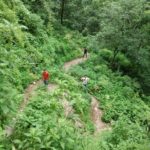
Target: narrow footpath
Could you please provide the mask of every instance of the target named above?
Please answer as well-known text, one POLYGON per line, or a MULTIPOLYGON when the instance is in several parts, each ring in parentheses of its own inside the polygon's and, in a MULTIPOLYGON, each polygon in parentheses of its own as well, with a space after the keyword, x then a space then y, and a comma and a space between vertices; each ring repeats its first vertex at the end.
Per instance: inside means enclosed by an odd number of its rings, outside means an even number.
MULTIPOLYGON (((17 113, 16 117, 12 119, 11 125, 6 126, 5 132, 7 136, 8 136, 12 135, 15 128, 15 125, 19 117, 19 114, 24 111, 30 99, 30 98, 33 94, 36 89, 42 84, 42 80, 40 80, 36 82, 29 85, 27 89, 25 90, 24 94, 24 98, 20 105, 20 106, 17 113)), ((93 96, 91 96, 92 101, 91 104, 91 118, 95 127, 95 133, 98 133, 103 130, 107 128, 107 125, 101 120, 102 114, 102 110, 99 109, 99 103, 97 99, 93 96)), ((71 61, 65 63, 63 68, 64 68, 65 71, 68 71, 71 67, 83 62, 87 60, 89 58, 78 58, 71 61)), ((64 109, 65 115, 67 118, 70 113, 74 113, 74 109, 72 107, 66 99, 64 99, 62 104, 64 109)), ((58 86, 54 84, 49 84, 48 86, 48 90, 49 92, 55 90, 58 86)), ((78 127, 83 127, 82 121, 80 119, 76 121, 75 122, 75 126, 78 127)))
MULTIPOLYGON (((95 134, 96 134, 106 129, 108 129, 108 128, 107 124, 103 122, 101 118, 102 118, 102 110, 99 109, 99 102, 95 97, 91 95, 91 100, 92 98, 91 105, 91 118, 95 127, 95 134)), ((87 60, 89 58, 78 58, 76 59, 75 59, 69 62, 66 62, 64 65, 64 70, 67 71, 73 66, 74 66, 87 60)), ((65 108, 65 113, 68 114, 71 112, 75 112, 74 111, 72 107, 70 107, 69 102, 65 101, 64 103, 65 105, 64 110, 65 108)))

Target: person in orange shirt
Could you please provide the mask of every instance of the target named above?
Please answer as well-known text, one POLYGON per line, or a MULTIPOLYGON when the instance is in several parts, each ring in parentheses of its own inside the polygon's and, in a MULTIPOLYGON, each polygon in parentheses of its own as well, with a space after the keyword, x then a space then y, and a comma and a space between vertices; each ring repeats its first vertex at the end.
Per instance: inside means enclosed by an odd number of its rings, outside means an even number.
POLYGON ((45 68, 42 74, 42 78, 45 85, 48 85, 49 75, 48 70, 47 72, 45 68))

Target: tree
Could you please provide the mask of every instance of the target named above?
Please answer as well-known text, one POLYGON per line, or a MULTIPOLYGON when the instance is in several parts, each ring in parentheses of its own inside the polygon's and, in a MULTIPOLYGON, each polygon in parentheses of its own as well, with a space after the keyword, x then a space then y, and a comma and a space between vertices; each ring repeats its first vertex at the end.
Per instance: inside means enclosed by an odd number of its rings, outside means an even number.
POLYGON ((63 24, 64 11, 65 4, 65 0, 62 0, 61 5, 61 24, 63 24))
POLYGON ((101 12, 101 22, 100 24, 101 30, 97 35, 97 39, 101 44, 102 47, 105 47, 113 50, 113 55, 112 60, 111 62, 112 66, 116 68, 118 66, 116 60, 116 58, 119 52, 120 52, 124 53, 126 57, 128 57, 131 61, 132 65, 132 69, 128 68, 127 67, 126 73, 133 75, 139 78, 139 81, 143 81, 146 80, 144 83, 144 87, 146 87, 146 90, 150 82, 149 81, 147 77, 150 72, 150 71, 147 66, 149 66, 149 61, 150 57, 148 40, 149 27, 148 18, 146 19, 145 9, 146 4, 144 0, 121 0, 113 2, 107 4, 107 7, 103 7, 102 11, 101 12))

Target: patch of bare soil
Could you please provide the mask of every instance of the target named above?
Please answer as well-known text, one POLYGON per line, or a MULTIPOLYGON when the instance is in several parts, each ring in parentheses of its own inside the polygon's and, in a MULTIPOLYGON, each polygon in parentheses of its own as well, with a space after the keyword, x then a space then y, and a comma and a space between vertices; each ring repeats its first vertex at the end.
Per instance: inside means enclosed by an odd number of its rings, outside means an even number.
MULTIPOLYGON (((91 109, 91 116, 93 123, 94 124, 96 129, 95 133, 99 133, 99 132, 108 128, 106 124, 101 120, 102 114, 102 110, 99 109, 99 103, 96 98, 92 96, 91 109)), ((42 80, 40 80, 35 83, 33 83, 29 85, 27 89, 26 89, 24 94, 24 98, 21 104, 17 113, 18 114, 19 114, 24 111, 25 108, 29 101, 30 97, 39 86, 40 85, 42 84, 42 80)), ((65 116, 68 117, 73 114, 74 114, 75 111, 74 110, 70 103, 64 98, 62 104, 64 108, 65 116)), ((67 62, 64 65, 64 70, 67 71, 73 66, 83 62, 87 60, 89 58, 77 58, 77 59, 67 62)), ((14 130, 15 126, 15 125, 17 121, 18 115, 14 118, 13 119, 11 125, 6 127, 5 132, 7 136, 13 135, 12 134, 14 130)), ((78 119, 75 119, 75 126, 80 128, 85 127, 79 117, 78 119)), ((56 89, 58 86, 54 84, 49 84, 47 90, 48 88, 48 92, 49 92, 56 89)))
MULTIPOLYGON (((105 123, 101 120, 102 114, 102 110, 99 109, 99 104, 98 100, 94 97, 92 95, 91 110, 91 118, 93 122, 94 126, 95 124, 96 131, 95 129, 95 134, 100 132, 101 131, 108 129, 109 129, 106 123, 105 123)), ((66 72, 67 71, 73 66, 83 62, 87 60, 88 58, 78 58, 76 59, 71 61, 64 64, 64 68, 66 72)), ((67 100, 66 99, 63 103, 64 108, 65 112, 65 116, 69 116, 68 115, 73 113, 74 111, 67 100)), ((81 123, 80 120, 79 123, 81 123)), ((87 56, 89 57, 89 55, 87 56)))
MULTIPOLYGON (((5 132, 6 136, 9 136, 13 134, 15 127, 15 125, 17 121, 18 117, 21 112, 23 112, 27 105, 30 99, 30 98, 34 93, 37 88, 42 84, 42 80, 38 80, 40 81, 34 82, 28 86, 24 93, 24 98, 19 107, 19 109, 17 113, 17 116, 16 117, 12 119, 11 125, 7 126, 6 127, 5 132)), ((56 89, 57 87, 57 85, 53 84, 48 84, 48 87, 47 88, 49 92, 56 89)))
POLYGON ((54 84, 48 84, 47 90, 49 91, 47 92, 51 92, 58 88, 58 85, 54 84))
POLYGON ((104 130, 108 128, 107 124, 105 123, 101 120, 103 112, 101 112, 103 111, 99 109, 99 104, 98 100, 94 97, 92 95, 91 99, 92 97, 91 108, 91 118, 95 126, 96 130, 95 129, 95 134, 100 132, 100 131, 104 130))
MULTIPOLYGON (((64 110, 64 114, 67 119, 70 115, 71 117, 75 112, 72 106, 64 96, 62 102, 62 103, 64 110)), ((74 119, 75 125, 77 128, 83 128, 84 126, 80 118, 79 117, 74 119)), ((66 93, 63 95, 65 96, 68 94, 66 93)))
POLYGON ((64 64, 64 70, 67 71, 73 66, 74 66, 83 62, 87 60, 87 58, 77 58, 77 59, 67 62, 64 64))

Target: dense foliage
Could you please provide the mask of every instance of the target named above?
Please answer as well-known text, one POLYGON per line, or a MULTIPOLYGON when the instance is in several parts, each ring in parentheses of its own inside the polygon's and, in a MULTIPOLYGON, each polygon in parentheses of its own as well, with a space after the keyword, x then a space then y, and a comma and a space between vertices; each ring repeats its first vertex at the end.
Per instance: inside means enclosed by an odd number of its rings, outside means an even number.
POLYGON ((10 116, 6 116, 15 108, 14 105, 22 98, 21 94, 26 87, 34 80, 40 77, 41 70, 43 67, 48 68, 46 67, 51 66, 56 63, 57 65, 62 63, 66 60, 70 60, 72 56, 78 55, 78 38, 79 34, 75 33, 67 33, 70 31, 62 31, 62 36, 52 30, 51 25, 49 28, 45 25, 44 25, 43 21, 40 16, 31 12, 25 7, 21 1, 16 0, 16 1, 0 1, 1 10, 0 35, 1 48, 0 55, 0 64, 1 68, 0 71, 1 79, 0 77, 1 85, 0 87, 1 91, 0 110, 1 116, 1 120, 4 124, 4 121, 10 116), (68 51, 72 51, 70 55, 68 55, 68 51), (51 31, 49 34, 49 29, 51 31), (33 74, 36 73, 36 75, 33 74), (5 94, 8 93, 8 95, 5 94))
POLYGON ((102 51, 95 56, 94 56, 85 63, 75 67, 71 69, 71 75, 75 77, 77 80, 82 76, 86 74, 89 78, 90 76, 89 92, 96 96, 100 101, 101 105, 101 109, 104 111, 103 120, 108 123, 111 123, 113 127, 112 131, 106 135, 103 140, 99 141, 99 149, 115 149, 119 150, 126 149, 141 149, 138 147, 144 147, 148 149, 150 145, 149 144, 149 126, 150 122, 149 118, 150 112, 150 108, 143 102, 138 93, 139 88, 139 84, 135 81, 127 76, 120 76, 120 73, 113 73, 108 67, 105 63, 105 57, 102 57, 102 55, 106 50, 102 51))
MULTIPOLYGON (((82 0, 77 0, 73 1, 65 1, 64 11, 63 20, 64 18, 63 24, 69 28, 78 30, 84 34, 89 36, 89 41, 93 40, 90 47, 92 51, 96 50, 98 51, 102 48, 107 48, 113 51, 113 55, 110 61, 110 63, 113 69, 117 69, 120 68, 124 73, 138 79, 143 87, 144 93, 149 94, 150 84, 149 78, 150 72, 150 54, 149 49, 150 49, 149 45, 150 25, 150 3, 145 0, 111 0, 113 1, 107 0, 86 0, 88 1, 82 0), (121 63, 120 65, 116 59, 116 56, 121 52, 131 61, 131 65, 125 68, 121 68, 121 63)), ((54 12, 59 15, 57 15, 58 20, 60 18, 60 13, 61 7, 57 7, 54 12)))
POLYGON ((92 150, 150 150, 150 101, 149 97, 150 81, 150 48, 149 44, 150 26, 150 3, 145 0, 74 0, 70 1, 64 0, 0 0, 0 149, 5 150, 39 150, 43 149, 52 150, 92 150), (54 91, 48 92, 46 88, 41 84, 34 93, 35 94, 30 96, 30 101, 25 110, 20 114, 15 126, 15 132, 10 136, 6 138, 5 131, 6 125, 11 125, 13 117, 18 113, 18 109, 23 98, 25 89, 34 81, 38 81, 41 77, 41 72, 45 67, 51 74, 50 82, 54 83, 57 87, 54 91), (98 98, 100 103, 100 107, 104 112, 102 120, 111 125, 111 130, 106 131, 97 136, 93 135, 95 128, 91 120, 90 113, 91 94, 98 98), (62 68, 65 62, 82 56, 81 47, 88 47, 90 54, 90 58, 85 62, 70 69, 67 74, 62 68), (64 114, 64 109, 62 105, 62 100, 67 100, 74 109, 74 113, 66 117, 64 114), (80 78, 85 75, 91 78, 88 87, 88 94, 83 90, 80 78), (76 127, 75 122, 81 120, 82 128, 76 127))

